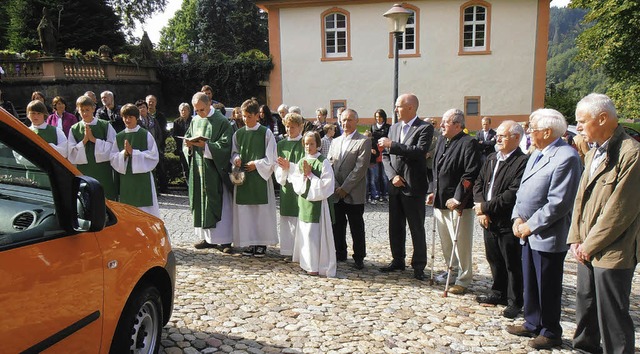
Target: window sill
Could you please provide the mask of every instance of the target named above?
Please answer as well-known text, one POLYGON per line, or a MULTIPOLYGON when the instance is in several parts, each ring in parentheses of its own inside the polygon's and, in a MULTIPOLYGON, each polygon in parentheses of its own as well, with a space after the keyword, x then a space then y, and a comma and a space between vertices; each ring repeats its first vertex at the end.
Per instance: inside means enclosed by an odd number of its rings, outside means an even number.
POLYGON ((458 55, 488 55, 492 54, 491 50, 484 50, 482 51, 460 51, 459 50, 458 55))
POLYGON ((321 58, 322 63, 323 62, 328 61, 345 61, 352 60, 352 57, 350 56, 346 56, 348 57, 325 57, 321 58))

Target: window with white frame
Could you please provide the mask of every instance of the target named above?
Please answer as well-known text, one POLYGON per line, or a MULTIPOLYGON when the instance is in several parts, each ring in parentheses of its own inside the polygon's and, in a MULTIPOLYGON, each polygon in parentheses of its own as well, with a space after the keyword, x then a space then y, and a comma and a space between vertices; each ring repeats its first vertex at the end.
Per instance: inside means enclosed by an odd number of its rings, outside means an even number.
POLYGON ((403 32, 401 41, 399 41, 399 54, 416 54, 416 19, 415 12, 410 10, 412 13, 407 22, 405 32, 403 32))
POLYGON ((339 58, 348 57, 349 53, 348 49, 348 18, 344 13, 334 12, 324 16, 324 56, 327 58, 339 58))
POLYGON ((483 51, 487 50, 487 27, 488 23, 487 19, 488 15, 488 8, 481 5, 472 5, 465 8, 463 14, 463 47, 464 51, 483 51))

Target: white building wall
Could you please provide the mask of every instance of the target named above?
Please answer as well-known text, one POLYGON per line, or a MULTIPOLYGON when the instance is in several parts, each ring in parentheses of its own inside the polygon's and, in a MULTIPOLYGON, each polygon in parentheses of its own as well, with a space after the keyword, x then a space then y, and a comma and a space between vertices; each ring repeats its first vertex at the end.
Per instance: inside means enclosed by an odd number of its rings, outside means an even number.
MULTIPOLYGON (((481 115, 528 115, 532 110, 537 6, 537 0, 491 0, 491 55, 459 55, 460 6, 464 1, 444 1, 415 1, 409 3, 420 8, 420 57, 400 58, 399 92, 414 92, 421 101, 419 116, 440 116, 448 109, 453 107, 464 109, 464 96, 481 96, 481 115)), ((351 60, 322 62, 321 13, 331 7, 305 7, 282 9, 280 14, 283 103, 300 106, 305 117, 315 116, 315 108, 329 106, 331 100, 346 99, 348 106, 357 110, 361 117, 371 117, 376 109, 384 108, 390 116, 393 105, 393 59, 389 57, 389 37, 386 20, 381 16, 391 5, 386 3, 339 6, 350 12, 351 36, 351 60)))

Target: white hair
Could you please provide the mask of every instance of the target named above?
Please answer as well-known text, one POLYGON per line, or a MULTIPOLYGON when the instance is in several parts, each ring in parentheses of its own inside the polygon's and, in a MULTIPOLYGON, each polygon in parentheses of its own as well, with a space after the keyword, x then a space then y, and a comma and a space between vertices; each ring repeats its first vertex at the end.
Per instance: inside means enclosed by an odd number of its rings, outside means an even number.
POLYGON ((511 135, 518 135, 521 139, 524 135, 524 129, 521 124, 518 123, 512 120, 505 120, 499 125, 501 126, 505 126, 510 125, 508 132, 511 135))
POLYGON ((538 129, 545 129, 550 128, 552 132, 552 138, 559 138, 563 136, 567 129, 567 123, 565 118, 561 113, 556 110, 547 108, 542 108, 535 111, 530 115, 529 119, 531 123, 536 125, 538 129))
POLYGON ((465 127, 465 121, 464 114, 461 110, 453 108, 448 110, 443 114, 443 120, 448 118, 451 117, 452 119, 452 123, 458 123, 460 124, 462 129, 466 128, 465 127))
POLYGON ((284 104, 279 105, 277 109, 278 113, 279 112, 282 110, 284 110, 288 112, 288 107, 287 105, 283 103, 284 104))
POLYGON ((290 113, 294 113, 301 114, 301 108, 298 106, 291 106, 290 108, 289 106, 288 112, 290 113))
POLYGON ((577 103, 576 110, 576 119, 578 112, 584 112, 590 114, 590 119, 594 119, 601 113, 605 112, 610 118, 617 119, 617 112, 615 106, 613 102, 607 95, 596 93, 591 93, 583 98, 577 103))
POLYGON ((184 108, 186 107, 190 112, 191 110, 191 108, 189 104, 185 102, 184 102, 179 105, 179 111, 180 111, 184 108))
POLYGON ((203 102, 205 104, 210 104, 210 102, 211 102, 209 98, 205 93, 201 92, 198 92, 194 94, 191 101, 193 105, 194 105, 199 102, 203 102))

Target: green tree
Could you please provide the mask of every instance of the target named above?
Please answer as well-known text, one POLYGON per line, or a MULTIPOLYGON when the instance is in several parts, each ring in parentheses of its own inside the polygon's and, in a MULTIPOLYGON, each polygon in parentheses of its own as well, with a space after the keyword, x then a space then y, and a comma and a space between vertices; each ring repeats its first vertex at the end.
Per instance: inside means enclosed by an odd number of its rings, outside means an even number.
POLYGON ((261 12, 251 0, 183 0, 182 7, 162 30, 159 48, 167 50, 187 51, 212 55, 220 55, 232 57, 253 49, 257 49, 265 53, 268 51, 268 37, 267 18, 265 13, 261 12))
POLYGON ((633 0, 573 0, 570 7, 588 9, 584 22, 590 24, 589 28, 585 29, 579 36, 577 41, 580 52, 579 58, 589 63, 595 68, 600 67, 604 68, 606 74, 617 81, 625 81, 640 82, 640 31, 640 2, 633 0))
POLYGON ((144 24, 148 18, 155 13, 164 11, 166 6, 167 0, 103 0, 102 2, 111 7, 122 20, 127 29, 134 29, 136 20, 144 24))
POLYGON ((196 52, 196 43, 198 36, 196 25, 197 21, 196 10, 197 0, 183 0, 181 8, 175 13, 173 18, 170 19, 167 25, 161 31, 161 37, 158 46, 161 50, 168 50, 182 52, 196 52))

